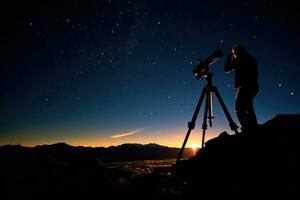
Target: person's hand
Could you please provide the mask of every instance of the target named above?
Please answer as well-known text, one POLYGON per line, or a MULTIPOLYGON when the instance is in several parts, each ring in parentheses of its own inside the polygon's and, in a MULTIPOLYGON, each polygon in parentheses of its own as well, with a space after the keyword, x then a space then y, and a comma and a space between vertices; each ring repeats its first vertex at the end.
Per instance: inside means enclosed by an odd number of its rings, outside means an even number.
POLYGON ((235 59, 232 53, 231 53, 227 55, 225 63, 224 68, 225 73, 229 73, 235 70, 235 59))

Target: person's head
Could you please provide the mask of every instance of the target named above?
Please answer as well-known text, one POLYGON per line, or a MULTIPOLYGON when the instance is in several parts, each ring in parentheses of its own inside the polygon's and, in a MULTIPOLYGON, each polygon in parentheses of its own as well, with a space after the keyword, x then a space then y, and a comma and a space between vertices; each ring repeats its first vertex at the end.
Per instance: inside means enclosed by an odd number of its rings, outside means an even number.
POLYGON ((237 58, 242 56, 246 54, 247 54, 247 50, 246 47, 241 44, 237 44, 232 48, 231 52, 234 58, 237 58))

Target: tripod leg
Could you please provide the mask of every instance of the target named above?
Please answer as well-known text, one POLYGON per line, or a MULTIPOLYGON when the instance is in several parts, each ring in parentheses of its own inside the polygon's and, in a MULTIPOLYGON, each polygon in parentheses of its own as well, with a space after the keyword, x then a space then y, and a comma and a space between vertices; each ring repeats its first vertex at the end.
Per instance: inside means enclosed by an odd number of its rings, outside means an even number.
POLYGON ((188 124, 188 130, 183 143, 178 156, 177 159, 176 164, 178 164, 181 158, 184 151, 184 149, 188 140, 190 134, 192 129, 194 129, 195 125, 195 122, 199 113, 202 103, 204 99, 205 94, 206 96, 207 87, 204 87, 202 90, 202 92, 197 104, 196 108, 193 115, 192 119, 188 124))
POLYGON ((208 116, 209 126, 212 127, 212 119, 214 118, 213 115, 213 99, 212 101, 213 93, 211 92, 209 92, 209 105, 208 105, 209 107, 208 112, 208 116))
POLYGON ((210 97, 210 93, 212 92, 208 91, 207 92, 205 105, 204 116, 202 126, 203 131, 202 136, 202 143, 201 148, 203 148, 204 147, 205 135, 207 128, 207 121, 208 109, 210 109, 209 105, 210 97))
POLYGON ((229 125, 231 129, 232 130, 236 133, 234 134, 238 134, 238 130, 237 132, 238 127, 234 121, 233 120, 230 114, 227 109, 225 104, 219 93, 218 89, 215 87, 213 87, 213 89, 218 100, 226 116, 229 123, 229 125))

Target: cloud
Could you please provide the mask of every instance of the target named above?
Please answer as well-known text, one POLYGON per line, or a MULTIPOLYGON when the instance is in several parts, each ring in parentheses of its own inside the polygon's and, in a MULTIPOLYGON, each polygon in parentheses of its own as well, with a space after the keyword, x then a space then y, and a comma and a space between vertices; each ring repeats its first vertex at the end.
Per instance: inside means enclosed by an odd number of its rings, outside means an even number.
POLYGON ((136 129, 138 130, 134 130, 126 133, 121 133, 112 135, 110 138, 114 139, 130 136, 136 134, 142 131, 144 129, 136 129))

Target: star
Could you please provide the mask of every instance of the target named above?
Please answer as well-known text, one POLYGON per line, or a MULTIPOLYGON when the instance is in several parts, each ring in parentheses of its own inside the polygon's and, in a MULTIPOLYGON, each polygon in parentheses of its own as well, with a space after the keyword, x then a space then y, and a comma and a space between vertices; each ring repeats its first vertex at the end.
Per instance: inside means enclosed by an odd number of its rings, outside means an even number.
POLYGON ((172 99, 172 98, 173 97, 169 96, 167 97, 170 102, 172 99))

